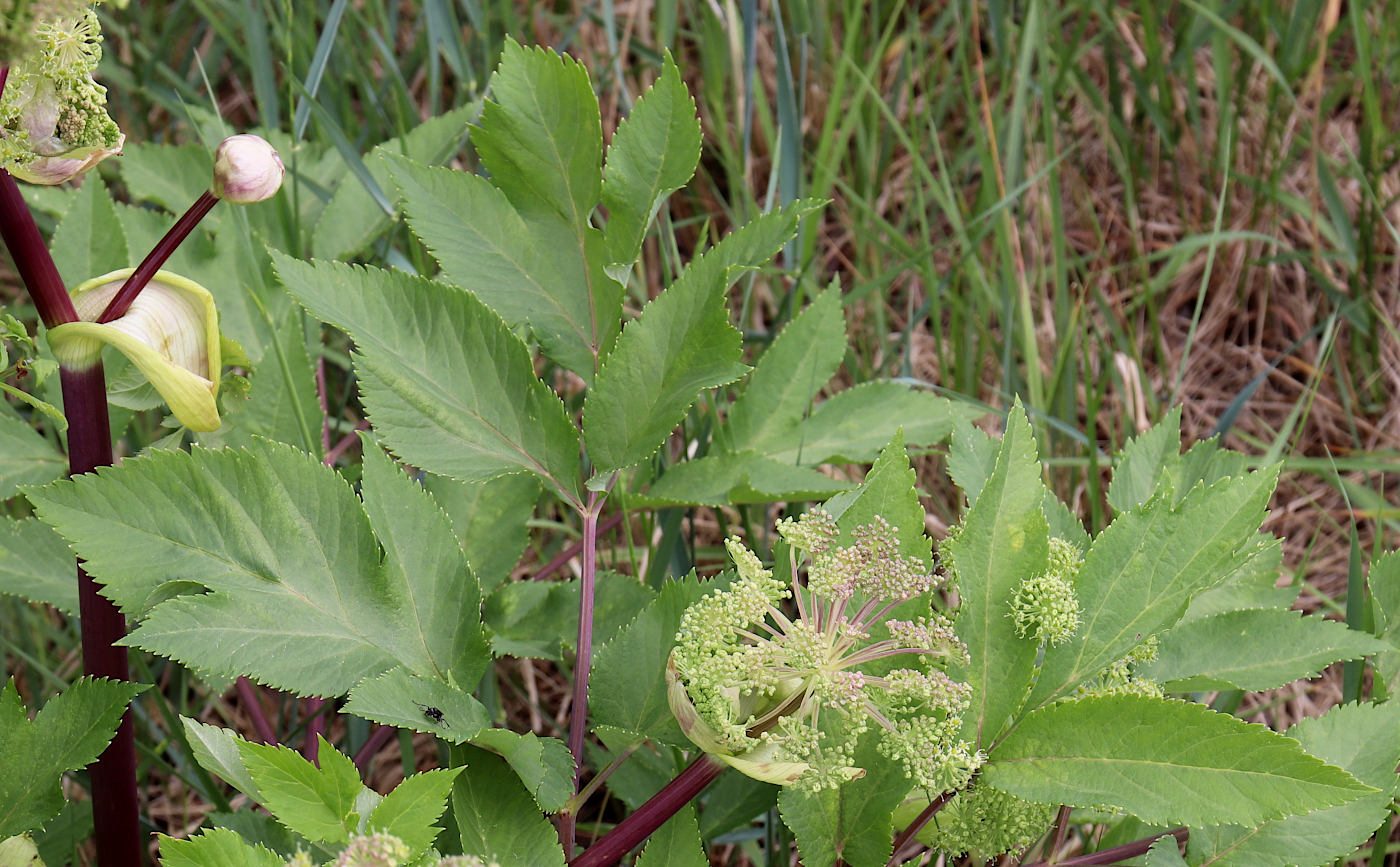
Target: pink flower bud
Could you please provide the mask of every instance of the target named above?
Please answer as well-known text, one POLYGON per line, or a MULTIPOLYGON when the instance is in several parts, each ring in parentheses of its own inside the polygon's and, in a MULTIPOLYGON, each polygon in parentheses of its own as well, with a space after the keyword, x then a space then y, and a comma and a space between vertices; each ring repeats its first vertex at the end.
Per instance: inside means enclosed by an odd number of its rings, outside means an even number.
POLYGON ((285 173, 284 165, 277 153, 267 141, 255 135, 241 134, 225 139, 216 149, 212 193, 217 197, 235 204, 250 204, 268 199, 278 191, 285 173))

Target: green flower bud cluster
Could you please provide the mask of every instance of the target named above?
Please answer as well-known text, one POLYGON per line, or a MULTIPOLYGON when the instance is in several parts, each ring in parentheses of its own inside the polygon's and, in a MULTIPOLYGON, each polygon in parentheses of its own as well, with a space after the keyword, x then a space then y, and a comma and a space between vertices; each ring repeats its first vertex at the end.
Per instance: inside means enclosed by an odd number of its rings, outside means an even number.
POLYGON ((931 613, 905 621, 891 616, 896 606, 929 593, 937 582, 918 559, 900 554, 897 529, 879 517, 854 531, 851 545, 839 546, 836 520, 820 509, 779 523, 777 529, 790 548, 791 586, 786 586, 735 538, 726 543, 739 576, 728 588, 712 592, 685 612, 668 669, 672 709, 686 734, 700 747, 755 778, 817 791, 864 774, 854 763, 855 743, 874 724, 880 732, 880 754, 902 765, 912 781, 935 794, 966 784, 986 757, 960 738, 961 714, 969 704, 969 686, 952 680, 939 666, 951 660, 966 660, 966 650, 945 618, 931 613), (907 659, 907 667, 890 669, 891 658, 907 659), (806 562, 806 585, 798 579, 806 562))
POLYGON ((1070 543, 1053 537, 1049 541, 1049 559, 1046 571, 1023 581, 1013 597, 1009 616, 1013 617, 1018 636, 1057 646, 1069 639, 1080 625, 1080 607, 1073 587, 1082 563, 1077 548, 1070 543))
MULTIPOLYGON (((1026 801, 985 785, 975 785, 954 795, 918 835, 918 839, 930 847, 954 857, 969 854, 976 861, 986 861, 1005 853, 1021 853, 1044 834, 1054 817, 1056 806, 1026 801)), ((926 802, 913 801, 902 807, 896 815, 896 821, 906 812, 916 813, 927 806, 926 802)))
POLYGON ((102 159, 119 151, 124 137, 106 111, 106 91, 92 77, 102 56, 99 18, 91 8, 68 9, 75 4, 45 4, 65 14, 31 20, 33 47, 11 66, 0 103, 0 166, 24 181, 43 184, 58 184, 87 170, 102 159))
POLYGON ((1122 658, 1113 663, 1091 680, 1079 686, 1074 697, 1121 695, 1139 695, 1156 698, 1164 697, 1161 687, 1153 681, 1136 676, 1133 669, 1155 659, 1158 648, 1157 636, 1151 636, 1136 645, 1122 658))

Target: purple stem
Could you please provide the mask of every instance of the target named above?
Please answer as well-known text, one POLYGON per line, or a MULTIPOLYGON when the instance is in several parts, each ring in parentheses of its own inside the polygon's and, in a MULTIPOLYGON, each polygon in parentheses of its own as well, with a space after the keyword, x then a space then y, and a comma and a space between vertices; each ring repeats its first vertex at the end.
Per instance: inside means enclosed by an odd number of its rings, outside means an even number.
MULTIPOLYGON (((143 857, 133 722, 128 708, 117 729, 115 738, 88 769, 99 867, 140 867, 143 857)), ((12 175, 0 169, 0 233, 46 327, 77 320, 71 300, 12 175)), ((99 361, 86 369, 60 368, 65 414, 69 422, 67 437, 70 474, 83 474, 113 462, 104 369, 99 361)), ((81 639, 84 669, 88 675, 124 680, 130 680, 126 649, 115 644, 126 635, 125 618, 113 603, 99 594, 96 585, 79 564, 77 569, 81 639)))
POLYGON ((1027 867, 1081 867, 1081 865, 1108 865, 1144 854, 1160 838, 1166 836, 1174 836, 1179 845, 1184 844, 1189 836, 1189 829, 1182 827, 1165 834, 1157 835, 1130 843, 1092 853, 1055 862, 1041 861, 1027 867))
POLYGON ((945 792, 934 799, 893 841, 892 854, 886 867, 894 867, 902 862, 899 856, 900 851, 933 817, 957 792, 945 792))
POLYGON ((569 867, 610 867, 614 865, 714 781, 727 766, 709 754, 703 754, 649 800, 571 862, 569 867))
POLYGON ((265 744, 276 745, 280 742, 273 728, 266 717, 258 695, 258 689, 245 676, 239 676, 236 681, 236 690, 252 721, 255 731, 265 744))
MULTIPOLYGON (((596 560, 596 546, 598 531, 599 493, 590 490, 586 507, 582 514, 582 567, 578 632, 570 722, 569 747, 574 760, 574 793, 577 794, 579 777, 584 761, 584 742, 587 729, 587 705, 588 687, 591 664, 596 560)), ((560 811, 559 816, 559 834, 566 855, 572 855, 574 848, 576 815, 571 811, 560 811)))
POLYGON ((205 191, 177 221, 160 241, 156 244, 122 286, 96 321, 100 323, 109 323, 125 314, 138 295, 175 250, 190 234, 194 228, 210 211, 219 200, 211 192, 205 191))
POLYGON ((397 729, 392 726, 379 725, 354 757, 353 761, 363 779, 366 774, 369 763, 374 756, 382 748, 395 736, 397 729))
MULTIPOLYGON (((581 539, 567 547, 534 575, 533 580, 542 580, 562 568, 580 554, 584 544, 581 539)), ((599 524, 598 535, 600 536, 622 523, 625 516, 620 513, 599 524)))

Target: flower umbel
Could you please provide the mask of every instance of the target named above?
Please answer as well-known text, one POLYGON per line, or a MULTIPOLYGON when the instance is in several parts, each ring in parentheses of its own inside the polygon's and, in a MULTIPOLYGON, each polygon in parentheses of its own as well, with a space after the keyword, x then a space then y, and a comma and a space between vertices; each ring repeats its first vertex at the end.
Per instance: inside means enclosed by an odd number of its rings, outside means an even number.
POLYGON ((685 613, 668 669, 672 710, 691 741, 747 774, 766 781, 817 790, 860 776, 865 770, 853 766, 855 743, 874 724, 880 734, 880 753, 901 764, 914 783, 934 794, 965 785, 986 757, 958 736, 970 688, 951 679, 939 665, 966 657, 966 649, 940 614, 901 620, 890 616, 896 606, 927 593, 937 582, 918 559, 900 554, 897 530, 879 517, 854 531, 851 545, 839 547, 836 521, 823 510, 779 522, 778 531, 791 548, 791 586, 786 586, 735 538, 726 543, 739 575, 730 587, 710 593, 685 613), (805 587, 797 578, 802 560, 810 559, 805 587), (892 659, 907 659, 907 667, 890 669, 892 659), (791 598, 791 613, 779 607, 791 598))

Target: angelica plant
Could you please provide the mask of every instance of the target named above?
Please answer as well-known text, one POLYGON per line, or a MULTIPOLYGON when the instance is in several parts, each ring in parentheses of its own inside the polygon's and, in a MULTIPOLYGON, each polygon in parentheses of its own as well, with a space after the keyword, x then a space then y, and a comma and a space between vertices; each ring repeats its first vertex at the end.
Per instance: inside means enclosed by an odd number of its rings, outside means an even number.
POLYGON ((730 587, 714 591, 685 612, 669 670, 671 705, 688 738, 756 779, 819 791, 865 774, 855 763, 855 743, 874 724, 880 731, 880 753, 899 763, 913 783, 935 795, 964 785, 986 757, 958 736, 968 699, 968 686, 949 677, 942 665, 967 653, 945 618, 931 613, 904 620, 892 617, 895 608, 929 593, 939 581, 917 558, 899 553, 898 530, 880 517, 855 529, 853 544, 837 546, 838 529, 831 513, 818 509, 778 523, 777 530, 788 546, 790 583, 781 582, 735 537, 726 542, 739 576, 730 587), (802 560, 809 561, 805 585, 799 578, 802 560), (791 612, 778 607, 785 598, 793 601, 791 612))

